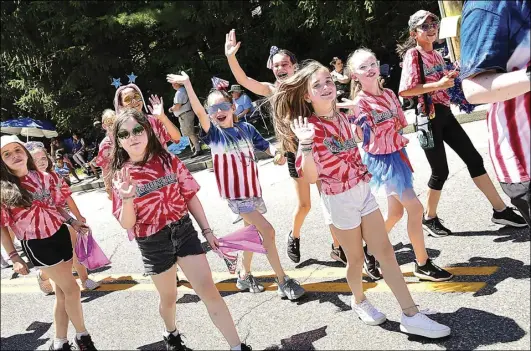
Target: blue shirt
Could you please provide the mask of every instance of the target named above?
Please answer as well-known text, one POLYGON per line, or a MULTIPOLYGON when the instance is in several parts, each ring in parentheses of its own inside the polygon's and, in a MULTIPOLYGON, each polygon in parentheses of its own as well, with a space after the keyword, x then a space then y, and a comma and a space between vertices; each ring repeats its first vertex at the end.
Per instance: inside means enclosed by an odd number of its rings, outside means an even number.
POLYGON ((254 111, 254 106, 253 108, 252 102, 248 95, 244 94, 243 94, 237 99, 233 99, 233 103, 235 104, 236 109, 235 113, 236 115, 240 115, 245 109, 249 109, 249 112, 246 114, 249 115, 254 111))
POLYGON ((462 13, 461 38, 461 70, 460 77, 464 79, 486 71, 510 72, 514 67, 525 67, 530 59, 530 6, 528 0, 517 0, 505 1, 466 1, 462 13))
POLYGON ((218 151, 213 149, 221 148, 220 152, 229 153, 239 146, 247 147, 251 146, 261 151, 266 151, 270 145, 256 129, 252 124, 244 122, 235 123, 234 128, 222 128, 212 122, 208 133, 201 135, 201 139, 210 146, 213 152, 218 151))

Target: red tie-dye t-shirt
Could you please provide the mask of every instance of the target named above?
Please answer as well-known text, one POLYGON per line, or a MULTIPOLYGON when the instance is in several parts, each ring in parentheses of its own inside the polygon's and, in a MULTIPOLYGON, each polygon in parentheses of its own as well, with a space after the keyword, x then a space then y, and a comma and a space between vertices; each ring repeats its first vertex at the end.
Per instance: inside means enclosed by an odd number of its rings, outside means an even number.
MULTIPOLYGON (((445 75, 446 65, 443 58, 440 53, 434 50, 427 52, 417 48, 409 49, 404 56, 399 91, 399 95, 404 91, 411 89, 421 83, 418 54, 419 50, 422 56, 425 79, 425 83, 432 83, 437 82, 445 75)), ((450 99, 449 95, 445 89, 443 89, 427 93, 431 96, 432 104, 430 107, 430 115, 435 112, 433 104, 441 104, 446 106, 450 106, 450 99)), ((419 95, 419 111, 425 111, 424 108, 423 96, 419 95)))
POLYGON ((55 173, 45 173, 37 171, 30 171, 27 175, 21 178, 21 185, 32 194, 33 199, 32 204, 29 208, 19 207, 9 208, 3 204, 1 207, 1 226, 10 226, 19 240, 44 239, 50 237, 57 232, 66 219, 57 210, 64 207, 67 199, 71 194, 70 187, 55 173))
POLYGON ((407 145, 409 140, 401 135, 399 131, 408 125, 407 121, 401 107, 401 105, 393 91, 385 88, 382 95, 373 95, 364 91, 360 91, 354 100, 360 111, 359 119, 365 116, 369 125, 371 130, 370 141, 363 146, 364 151, 373 154, 389 154, 398 151, 407 145))
MULTIPOLYGON (((323 118, 319 118, 313 115, 307 121, 315 125, 315 134, 312 153, 317 167, 318 177, 322 184, 321 191, 328 195, 333 195, 342 193, 352 188, 361 181, 369 181, 371 176, 366 167, 362 162, 359 150, 356 143, 352 127, 345 115, 341 113, 338 117, 333 120, 327 120, 323 118)), ((299 150, 296 161, 296 168, 300 175, 304 176, 302 173, 302 154, 299 150)))
MULTIPOLYGON (((131 176, 137 183, 136 197, 133 201, 136 215, 136 222, 133 228, 128 231, 130 241, 136 237, 145 237, 155 234, 169 224, 178 221, 188 213, 187 203, 196 195, 200 187, 186 167, 176 156, 169 155, 166 161, 160 156, 154 156, 143 166, 126 163, 123 168, 128 168, 131 176)), ((122 202, 117 189, 113 187, 113 213, 116 218, 120 218, 122 207, 122 202)))

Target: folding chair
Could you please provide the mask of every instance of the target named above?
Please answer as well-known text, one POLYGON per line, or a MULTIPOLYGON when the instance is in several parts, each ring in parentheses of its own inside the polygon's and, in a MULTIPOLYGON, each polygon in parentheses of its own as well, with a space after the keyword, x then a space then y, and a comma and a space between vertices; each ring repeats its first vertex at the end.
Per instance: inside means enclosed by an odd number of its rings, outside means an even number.
POLYGON ((251 123, 260 119, 261 119, 266 129, 268 134, 270 134, 270 132, 267 124, 263 114, 255 101, 253 101, 252 104, 254 110, 252 114, 242 117, 247 123, 251 123))

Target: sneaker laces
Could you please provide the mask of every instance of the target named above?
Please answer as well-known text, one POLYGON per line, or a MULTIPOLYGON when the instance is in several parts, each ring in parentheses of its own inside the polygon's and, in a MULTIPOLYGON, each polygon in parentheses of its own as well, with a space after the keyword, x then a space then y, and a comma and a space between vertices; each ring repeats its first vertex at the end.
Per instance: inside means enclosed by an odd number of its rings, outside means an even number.
POLYGON ((85 335, 78 339, 78 346, 80 351, 83 351, 96 350, 95 346, 90 336, 91 335, 85 335))
POLYGON ((250 284, 252 288, 259 290, 260 290, 260 286, 258 282, 254 276, 250 273, 249 273, 246 279, 250 284))
POLYGON ((298 287, 296 286, 300 286, 300 283, 297 281, 291 278, 287 278, 286 280, 285 278, 285 282, 283 285, 283 290, 287 290, 285 289, 288 288, 292 291, 293 291, 298 287))
POLYGON ((291 233, 290 236, 289 245, 290 249, 296 249, 297 247, 297 239, 299 238, 295 238, 291 236, 291 233))

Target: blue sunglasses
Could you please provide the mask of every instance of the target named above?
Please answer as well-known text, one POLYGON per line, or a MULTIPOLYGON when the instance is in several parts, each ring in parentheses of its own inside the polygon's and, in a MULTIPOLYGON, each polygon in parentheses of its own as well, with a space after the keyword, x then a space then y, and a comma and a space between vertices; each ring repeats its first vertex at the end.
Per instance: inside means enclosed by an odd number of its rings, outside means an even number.
POLYGON ((210 114, 214 114, 215 113, 219 110, 226 111, 230 110, 232 107, 232 103, 228 102, 225 102, 217 104, 211 106, 207 108, 207 112, 210 114))

